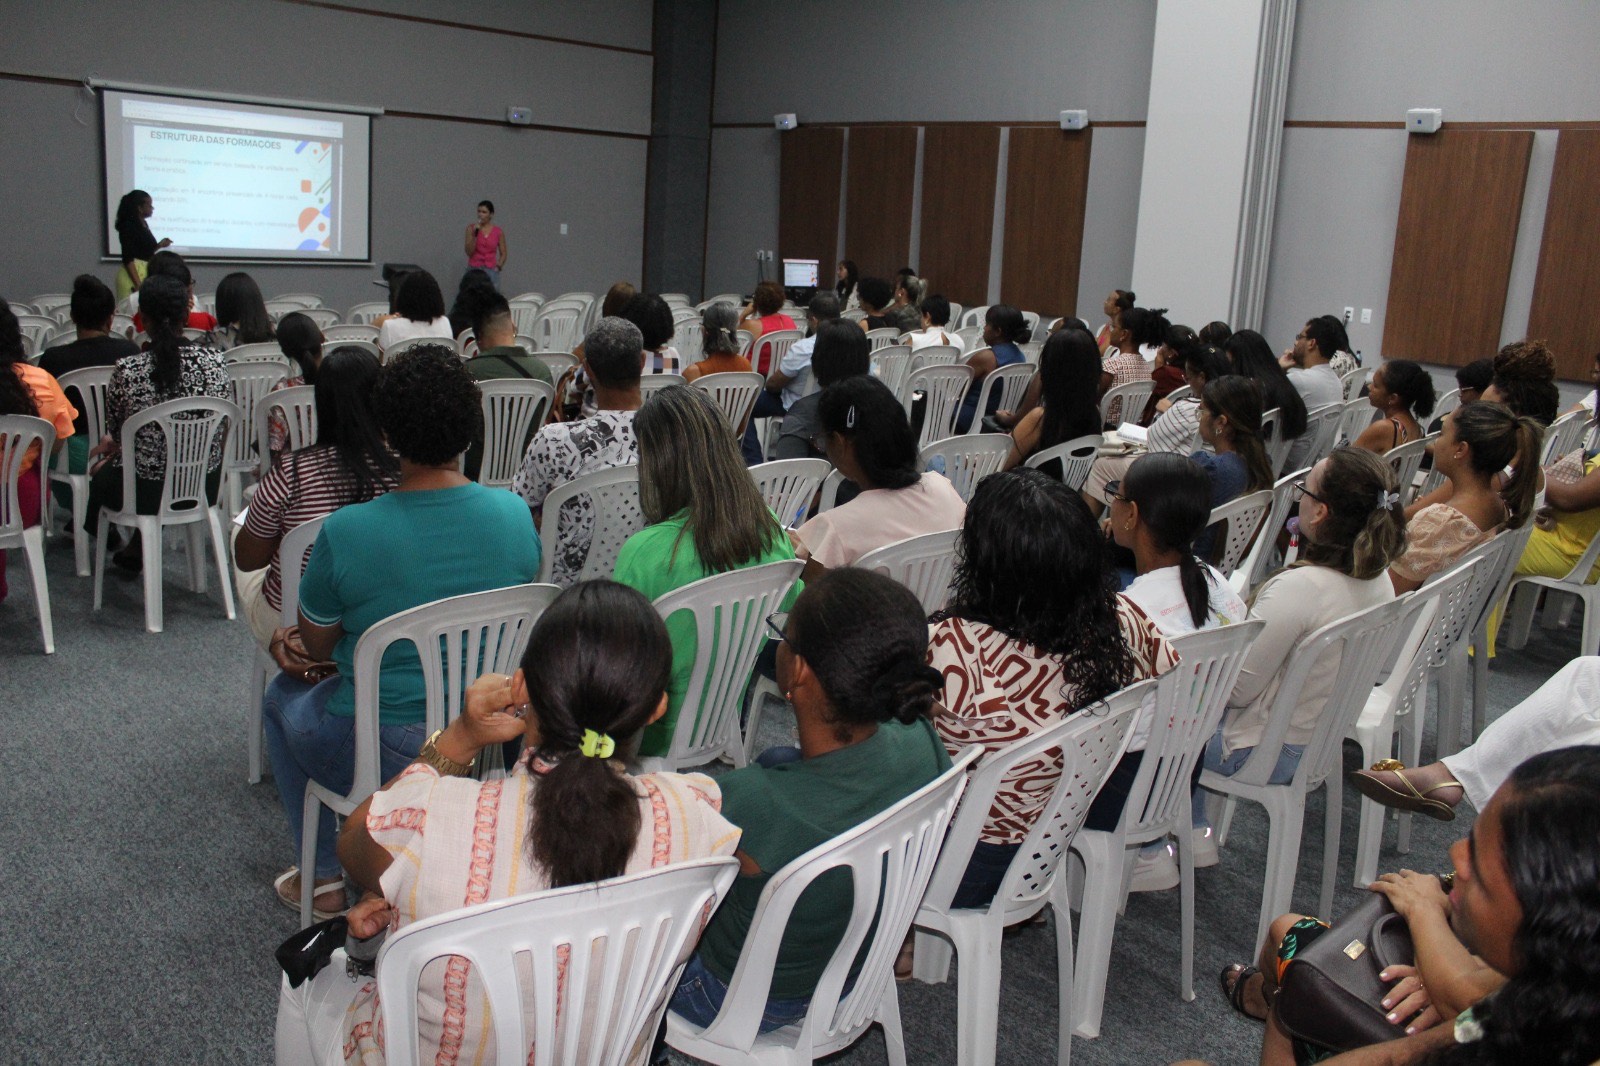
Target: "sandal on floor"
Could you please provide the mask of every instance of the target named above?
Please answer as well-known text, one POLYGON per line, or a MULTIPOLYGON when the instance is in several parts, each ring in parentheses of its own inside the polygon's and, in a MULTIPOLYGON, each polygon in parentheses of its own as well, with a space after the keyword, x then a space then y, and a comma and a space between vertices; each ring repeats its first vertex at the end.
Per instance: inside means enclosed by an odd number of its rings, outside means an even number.
POLYGON ((896 958, 893 970, 896 983, 908 983, 913 979, 914 957, 914 935, 908 935, 896 958))
POLYGON ((1245 1005, 1246 987, 1251 977, 1259 975, 1261 971, 1255 966, 1234 963, 1219 973, 1219 985, 1224 997, 1235 1012, 1256 1022, 1265 1022, 1265 1017, 1259 1017, 1249 1012, 1245 1005))
POLYGON ((1446 787, 1462 787, 1459 781, 1451 780, 1419 791, 1404 774, 1404 764, 1394 759, 1384 759, 1374 763, 1371 770, 1353 770, 1349 776, 1350 784, 1362 795, 1382 805, 1403 811, 1424 814, 1441 821, 1452 821, 1456 817, 1454 808, 1441 800, 1429 797, 1429 793, 1446 787), (1380 774, 1391 773, 1402 787, 1397 789, 1380 774))
MULTIPOLYGON (((316 920, 325 920, 344 915, 348 910, 343 880, 341 879, 314 887, 312 916, 316 920), (337 891, 340 906, 331 909, 316 907, 317 899, 333 895, 337 891)), ((273 886, 279 902, 293 911, 300 912, 300 898, 299 867, 291 867, 274 879, 273 886)))

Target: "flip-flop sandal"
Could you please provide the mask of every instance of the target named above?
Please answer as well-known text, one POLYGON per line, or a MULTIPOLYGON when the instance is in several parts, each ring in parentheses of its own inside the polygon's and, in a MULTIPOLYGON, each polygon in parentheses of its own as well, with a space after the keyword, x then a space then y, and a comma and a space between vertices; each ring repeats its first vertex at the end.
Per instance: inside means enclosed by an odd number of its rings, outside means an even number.
MULTIPOLYGON (((343 905, 345 896, 342 880, 339 884, 325 885, 314 889, 312 915, 315 920, 326 920, 346 914, 349 908, 343 905), (328 909, 318 908, 315 904, 316 898, 332 894, 337 889, 342 905, 336 909, 328 909)), ((291 867, 274 879, 273 886, 279 902, 291 910, 300 912, 300 896, 298 890, 291 896, 286 894, 285 885, 299 874, 298 867, 291 867)))
POLYGON ((1245 1006, 1246 986, 1251 977, 1259 975, 1261 971, 1257 967, 1243 964, 1233 964, 1221 971, 1219 975, 1219 986, 1224 997, 1235 1012, 1253 1021, 1264 1023, 1266 1019, 1250 1013, 1245 1006))
POLYGON ((1370 770, 1355 770, 1349 776, 1350 783, 1360 794, 1385 806, 1408 812, 1424 814, 1441 821, 1452 821, 1456 817, 1454 808, 1438 799, 1429 798, 1429 793, 1447 787, 1462 787, 1459 781, 1451 780, 1419 791, 1404 774, 1404 764, 1391 758, 1375 762, 1370 770), (1391 773, 1404 789, 1397 789, 1379 774, 1391 773))

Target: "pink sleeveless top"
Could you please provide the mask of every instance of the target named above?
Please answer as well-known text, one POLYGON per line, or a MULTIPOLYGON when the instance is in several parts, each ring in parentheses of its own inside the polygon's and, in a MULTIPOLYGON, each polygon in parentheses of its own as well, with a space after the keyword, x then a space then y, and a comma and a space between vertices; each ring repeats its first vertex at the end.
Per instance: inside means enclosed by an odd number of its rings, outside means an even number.
POLYGON ((492 225, 486 230, 480 230, 476 237, 475 250, 469 258, 468 266, 493 269, 497 266, 497 254, 501 231, 498 225, 492 225))

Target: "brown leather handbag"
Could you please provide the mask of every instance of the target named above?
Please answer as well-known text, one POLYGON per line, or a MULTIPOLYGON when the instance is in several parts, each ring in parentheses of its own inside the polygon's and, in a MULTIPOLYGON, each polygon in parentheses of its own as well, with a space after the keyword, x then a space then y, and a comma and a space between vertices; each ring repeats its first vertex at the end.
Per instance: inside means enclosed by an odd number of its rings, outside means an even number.
POLYGON ((1415 951, 1406 923, 1383 895, 1375 892, 1292 958, 1285 968, 1274 1005, 1279 1020, 1292 1037, 1340 1052, 1404 1037, 1404 1025, 1389 1022, 1382 1001, 1390 986, 1378 977, 1390 965, 1415 965, 1415 951))

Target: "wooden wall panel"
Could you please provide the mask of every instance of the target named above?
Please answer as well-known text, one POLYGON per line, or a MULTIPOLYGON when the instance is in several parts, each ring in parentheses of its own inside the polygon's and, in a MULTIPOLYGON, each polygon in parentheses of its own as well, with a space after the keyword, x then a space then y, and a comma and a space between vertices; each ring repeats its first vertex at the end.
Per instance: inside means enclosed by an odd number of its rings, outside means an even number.
POLYGON ((826 285, 831 283, 836 262, 844 131, 841 127, 803 127, 780 134, 779 254, 780 258, 814 258, 820 260, 820 275, 826 285))
POLYGON ((1565 130, 1559 134, 1527 335, 1546 340, 1556 358, 1558 376, 1587 382, 1600 341, 1600 316, 1594 312, 1600 305, 1600 130, 1565 130))
POLYGON ((1001 286, 1001 302, 1047 315, 1070 314, 1077 302, 1086 197, 1093 129, 1069 132, 1050 128, 1014 128, 1010 131, 1001 286))
POLYGON ((891 278, 909 259, 916 156, 917 129, 913 127, 857 127, 850 130, 846 204, 845 256, 855 261, 861 276, 891 278))
POLYGON ((1409 136, 1385 321, 1383 356, 1459 366, 1494 353, 1498 346, 1533 137, 1532 131, 1446 130, 1437 134, 1409 136))
POLYGON ((935 126, 927 126, 924 133, 920 252, 917 266, 934 291, 967 306, 986 304, 990 261, 1000 130, 997 126, 935 126))

